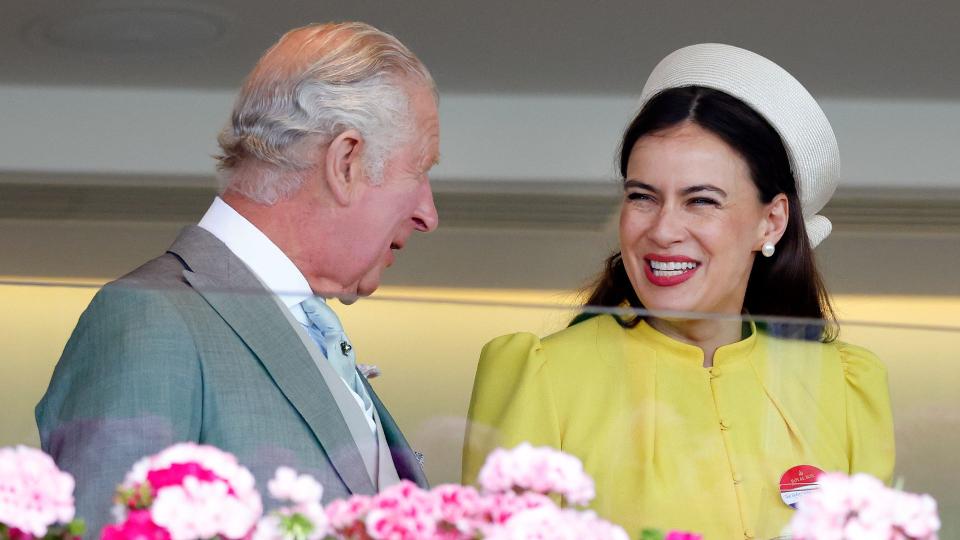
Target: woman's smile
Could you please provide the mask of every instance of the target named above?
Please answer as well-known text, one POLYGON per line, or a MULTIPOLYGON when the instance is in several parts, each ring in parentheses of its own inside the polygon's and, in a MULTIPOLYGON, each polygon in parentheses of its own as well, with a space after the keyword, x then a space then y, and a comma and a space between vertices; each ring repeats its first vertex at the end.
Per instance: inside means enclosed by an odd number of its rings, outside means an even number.
POLYGON ((678 285, 690 279, 701 266, 699 262, 684 256, 673 256, 649 254, 644 257, 646 262, 645 269, 646 278, 655 286, 668 287, 678 285))

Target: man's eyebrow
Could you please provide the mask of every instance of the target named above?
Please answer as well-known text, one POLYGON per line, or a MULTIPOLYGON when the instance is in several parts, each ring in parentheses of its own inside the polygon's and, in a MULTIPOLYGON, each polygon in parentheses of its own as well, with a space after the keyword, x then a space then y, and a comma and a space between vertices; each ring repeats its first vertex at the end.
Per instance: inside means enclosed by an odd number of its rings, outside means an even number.
POLYGON ((652 192, 656 194, 660 194, 660 190, 649 184, 638 180, 633 179, 629 179, 624 182, 624 188, 634 188, 647 190, 652 192))
POLYGON ((684 195, 689 195, 701 191, 707 191, 716 193, 724 197, 727 197, 727 193, 720 188, 709 184, 699 184, 701 185, 696 185, 685 188, 680 193, 684 195))

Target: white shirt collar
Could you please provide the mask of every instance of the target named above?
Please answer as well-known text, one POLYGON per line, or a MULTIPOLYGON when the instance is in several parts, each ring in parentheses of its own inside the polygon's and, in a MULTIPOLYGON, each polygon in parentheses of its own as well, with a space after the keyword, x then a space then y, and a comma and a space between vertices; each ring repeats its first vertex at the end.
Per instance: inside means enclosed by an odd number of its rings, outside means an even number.
POLYGON ((302 310, 293 308, 313 294, 305 277, 289 258, 261 231, 219 197, 216 197, 198 225, 212 234, 226 245, 260 280, 270 291, 277 295, 298 319, 303 316, 302 310))
MULTIPOLYGON (((310 325, 299 303, 313 295, 305 277, 288 257, 261 231, 220 198, 216 197, 198 225, 212 234, 226 245, 230 251, 246 265, 272 293, 276 294, 293 315, 301 324, 310 325)), ((374 418, 372 402, 362 397, 341 379, 364 413, 368 425, 372 431, 376 433, 376 422, 374 418)))

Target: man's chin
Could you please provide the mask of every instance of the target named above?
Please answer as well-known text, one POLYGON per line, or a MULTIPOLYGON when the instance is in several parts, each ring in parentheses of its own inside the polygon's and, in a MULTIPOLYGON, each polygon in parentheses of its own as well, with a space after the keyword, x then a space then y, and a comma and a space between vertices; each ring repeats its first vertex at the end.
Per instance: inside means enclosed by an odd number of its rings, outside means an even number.
POLYGON ((372 295, 380 285, 379 279, 368 283, 362 282, 358 284, 355 295, 350 303, 357 300, 360 297, 366 297, 372 295))
POLYGON ((350 305, 357 301, 360 297, 353 295, 345 295, 343 296, 339 296, 338 299, 340 303, 346 305, 350 305))

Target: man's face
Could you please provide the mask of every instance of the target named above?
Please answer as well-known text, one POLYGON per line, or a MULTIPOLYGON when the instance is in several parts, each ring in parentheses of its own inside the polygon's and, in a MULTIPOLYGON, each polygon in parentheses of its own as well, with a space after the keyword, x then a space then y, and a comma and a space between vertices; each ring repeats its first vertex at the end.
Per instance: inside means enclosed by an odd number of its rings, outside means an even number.
POLYGON ((430 232, 438 226, 438 217, 433 198, 428 173, 439 157, 439 122, 436 102, 432 89, 418 84, 410 89, 410 100, 413 134, 407 142, 401 144, 390 153, 384 166, 382 183, 372 185, 368 178, 364 178, 354 200, 350 218, 352 226, 348 229, 346 243, 351 249, 344 264, 351 274, 348 291, 360 296, 370 295, 380 285, 382 271, 394 262, 394 251, 402 249, 413 231, 430 232))

